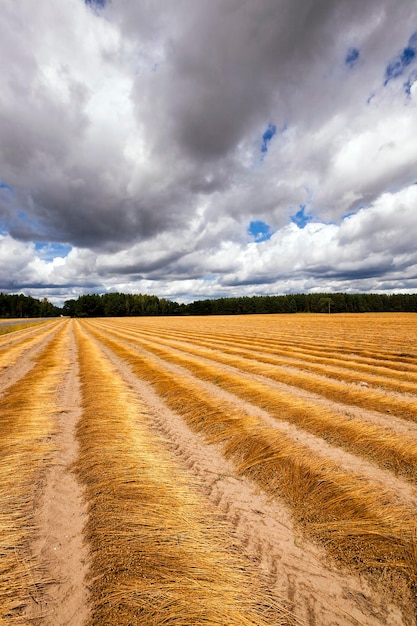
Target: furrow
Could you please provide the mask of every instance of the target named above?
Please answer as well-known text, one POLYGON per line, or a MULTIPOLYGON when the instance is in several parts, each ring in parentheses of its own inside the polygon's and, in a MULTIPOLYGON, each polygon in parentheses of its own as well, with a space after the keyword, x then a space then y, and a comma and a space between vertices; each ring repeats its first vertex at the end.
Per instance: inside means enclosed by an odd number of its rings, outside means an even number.
MULTIPOLYGON (((200 348, 193 345, 186 346, 182 345, 181 349, 194 355, 213 359, 223 364, 239 367, 247 373, 264 376, 275 381, 316 393, 339 403, 352 404, 366 409, 386 413, 387 411, 405 419, 417 421, 417 400, 396 394, 391 394, 359 385, 347 384, 329 379, 323 376, 306 372, 289 371, 267 363, 256 363, 253 359, 243 358, 236 354, 227 354, 227 347, 223 349, 200 348)), ((175 343, 164 338, 159 340, 153 336, 151 342, 174 346, 175 343)), ((144 337, 137 336, 138 340, 147 341, 144 337)))
MULTIPOLYGON (((284 354, 294 352, 302 357, 314 356, 355 361, 377 367, 383 365, 402 371, 417 371, 417 354, 414 347, 417 342, 415 318, 414 314, 397 316, 388 315, 352 316, 345 315, 328 318, 324 316, 309 316, 259 315, 231 317, 220 316, 189 318, 167 318, 156 322, 154 318, 141 319, 140 328, 146 332, 147 329, 154 333, 155 322, 164 334, 172 332, 179 336, 198 339, 204 338, 211 342, 219 339, 226 343, 247 341, 256 346, 281 350, 284 354), (372 341, 365 342, 366 329, 372 329, 372 341), (384 349, 380 349, 382 337, 384 349), (323 328, 327 328, 327 332, 323 333, 323 328)), ((137 320, 124 319, 124 325, 138 327, 137 320)))
POLYGON ((207 504, 187 482, 186 477, 147 426, 149 418, 147 408, 132 392, 106 357, 77 324, 76 335, 79 352, 83 413, 78 429, 80 448, 79 474, 85 484, 89 505, 88 537, 92 548, 92 624, 171 624, 185 625, 243 625, 292 624, 293 620, 286 610, 278 605, 253 574, 251 563, 237 554, 220 519, 208 512, 207 504))
POLYGON ((37 332, 24 337, 3 349, 0 353, 0 396, 5 390, 27 374, 34 365, 36 356, 47 344, 58 331, 60 326, 56 324, 48 326, 46 329, 43 327, 38 329, 37 332))
MULTIPOLYGON (((277 341, 272 339, 255 341, 236 336, 185 332, 168 331, 163 334, 165 339, 178 339, 198 346, 224 350, 231 349, 230 353, 245 355, 249 358, 276 365, 290 366, 302 369, 308 369, 338 380, 348 379, 352 382, 359 382, 363 377, 353 375, 352 371, 367 374, 375 386, 382 385, 390 385, 392 389, 407 392, 416 393, 415 388, 417 381, 417 367, 410 364, 405 365, 393 361, 389 363, 374 359, 364 363, 359 355, 344 354, 341 362, 341 353, 334 351, 334 348, 327 347, 320 350, 311 348, 303 350, 295 348, 292 342, 277 341)), ((155 333, 141 329, 141 333, 151 336, 155 333)), ((130 327, 135 331, 134 327, 126 323, 126 328, 130 327)))
POLYGON ((243 476, 238 476, 234 464, 224 458, 218 445, 206 443, 202 435, 192 431, 178 414, 171 411, 146 382, 137 378, 127 363, 119 358, 108 348, 100 344, 101 348, 134 391, 148 406, 152 414, 150 426, 163 441, 191 474, 188 482, 195 482, 192 475, 197 475, 210 501, 224 513, 245 550, 266 570, 273 583, 273 590, 283 597, 290 599, 293 605, 290 609, 306 624, 318 624, 325 626, 363 624, 365 619, 367 626, 398 625, 403 624, 399 611, 384 594, 379 594, 369 586, 363 578, 338 571, 318 546, 308 541, 292 523, 290 511, 282 501, 273 501, 264 494, 249 480, 243 476))
MULTIPOLYGON (((265 410, 277 420, 288 422, 326 440, 333 445, 339 445, 349 451, 363 455, 384 469, 389 469, 412 483, 417 481, 417 450, 416 439, 410 434, 397 434, 394 429, 383 428, 366 422, 360 419, 336 414, 305 399, 296 397, 297 394, 271 388, 266 380, 256 380, 245 371, 239 370, 235 367, 230 371, 225 371, 217 365, 224 362, 219 356, 216 361, 205 361, 202 356, 194 356, 194 351, 188 350, 186 355, 172 348, 141 338, 140 346, 169 361, 185 368, 201 379, 212 382, 221 388, 265 410)), ((111 330, 115 337, 122 339, 123 333, 111 330)))
POLYGON ((174 412, 179 412, 192 428, 204 434, 207 441, 220 443, 225 457, 233 460, 240 474, 251 478, 267 493, 275 497, 283 497, 291 506, 296 518, 310 535, 321 541, 332 555, 351 567, 357 568, 385 584, 386 591, 393 589, 404 595, 400 601, 403 606, 415 606, 414 589, 417 572, 415 556, 414 510, 397 505, 390 495, 354 473, 343 472, 333 463, 323 458, 314 457, 310 450, 268 427, 258 418, 233 411, 229 405, 214 399, 191 379, 174 377, 153 359, 142 355, 94 329, 94 322, 84 322, 88 329, 113 351, 128 362, 137 376, 149 382, 174 412))
POLYGON ((22 614, 34 599, 40 597, 48 581, 44 576, 42 565, 30 551, 35 532, 33 513, 36 495, 35 487, 50 464, 53 450, 54 415, 57 409, 56 388, 62 378, 66 365, 59 356, 66 340, 65 327, 61 326, 55 335, 36 357, 34 367, 20 380, 9 388, 3 396, 0 421, 2 433, 0 444, 0 617, 7 624, 22 623, 22 614))

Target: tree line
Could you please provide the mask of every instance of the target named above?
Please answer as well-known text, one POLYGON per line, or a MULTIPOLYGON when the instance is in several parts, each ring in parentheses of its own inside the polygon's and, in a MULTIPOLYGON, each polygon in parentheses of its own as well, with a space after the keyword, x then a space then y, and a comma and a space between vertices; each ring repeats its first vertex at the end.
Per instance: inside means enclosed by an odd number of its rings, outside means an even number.
POLYGON ((117 292, 113 293, 83 295, 65 302, 62 309, 49 302, 47 298, 38 299, 20 294, 0 294, 0 318, 52 317, 62 315, 73 317, 113 317, 136 316, 198 315, 227 315, 281 313, 353 313, 376 312, 417 312, 417 294, 357 294, 335 293, 296 294, 269 296, 246 296, 199 300, 186 304, 182 304, 152 295, 142 294, 126 294, 117 292))
POLYGON ((60 308, 55 306, 45 298, 40 300, 32 297, 21 294, 8 294, 0 293, 0 318, 25 318, 48 317, 54 317, 60 315, 62 312, 60 308))
POLYGON ((109 317, 132 316, 153 316, 176 315, 182 314, 182 309, 181 305, 163 298, 159 298, 155 295, 139 294, 126 294, 125 293, 107 293, 102 295, 92 294, 79 296, 77 300, 67 300, 64 304, 62 311, 63 315, 74 317, 109 317))
POLYGON ((220 315, 286 313, 351 313, 374 312, 417 312, 417 294, 357 294, 335 293, 299 294, 272 296, 249 296, 199 300, 186 304, 182 304, 152 295, 112 293, 101 295, 84 295, 75 300, 65 301, 62 314, 76 317, 185 315, 220 315))
POLYGON ((417 294, 372 294, 317 293, 313 294, 295 294, 272 296, 260 296, 211 299, 196 301, 186 305, 187 313, 193 315, 246 314, 287 313, 352 313, 375 312, 417 312, 417 294))

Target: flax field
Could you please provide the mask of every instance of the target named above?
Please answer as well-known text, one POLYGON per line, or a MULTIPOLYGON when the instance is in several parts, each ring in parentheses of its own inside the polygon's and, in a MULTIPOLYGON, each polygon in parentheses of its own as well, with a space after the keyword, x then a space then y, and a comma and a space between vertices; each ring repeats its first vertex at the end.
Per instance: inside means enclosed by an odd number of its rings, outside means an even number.
POLYGON ((416 625, 417 619, 417 315, 411 314, 242 315, 238 316, 57 319, 31 324, 0 325, 0 624, 149 625, 288 625, 416 625))

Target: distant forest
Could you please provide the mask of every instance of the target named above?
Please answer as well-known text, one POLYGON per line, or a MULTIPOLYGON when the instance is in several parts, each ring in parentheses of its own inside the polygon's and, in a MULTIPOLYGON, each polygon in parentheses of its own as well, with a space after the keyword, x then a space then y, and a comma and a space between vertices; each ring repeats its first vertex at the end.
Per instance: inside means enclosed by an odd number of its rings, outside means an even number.
POLYGON ((115 293, 83 295, 74 300, 67 300, 62 309, 53 305, 45 298, 39 300, 30 296, 0 293, 0 318, 52 317, 62 315, 74 317, 156 316, 264 314, 271 313, 285 314, 290 313, 332 313, 397 312, 417 312, 417 294, 357 294, 335 293, 300 294, 269 296, 238 297, 198 300, 185 305, 152 295, 115 293))
POLYGON ((6 294, 0 293, 0 318, 25 318, 48 317, 55 317, 62 314, 62 310, 52 304, 45 298, 39 300, 30 296, 26 296, 22 294, 6 294))
POLYGON ((369 312, 417 312, 417 294, 392 294, 394 295, 329 293, 268 296, 238 297, 198 300, 185 305, 152 295, 112 293, 101 295, 84 295, 75 300, 69 300, 65 302, 62 313, 74 317, 184 315, 222 315, 284 313, 335 313, 350 312, 354 313, 369 312))

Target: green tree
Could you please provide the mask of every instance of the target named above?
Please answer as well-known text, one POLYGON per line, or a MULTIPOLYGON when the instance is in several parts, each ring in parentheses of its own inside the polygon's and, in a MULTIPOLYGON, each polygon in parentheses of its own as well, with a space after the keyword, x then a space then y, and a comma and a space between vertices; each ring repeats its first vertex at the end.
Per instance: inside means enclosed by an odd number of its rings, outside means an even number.
POLYGON ((331 309, 334 304, 334 301, 329 297, 321 297, 318 304, 319 308, 319 311, 323 313, 325 312, 330 314, 331 313, 331 309))

